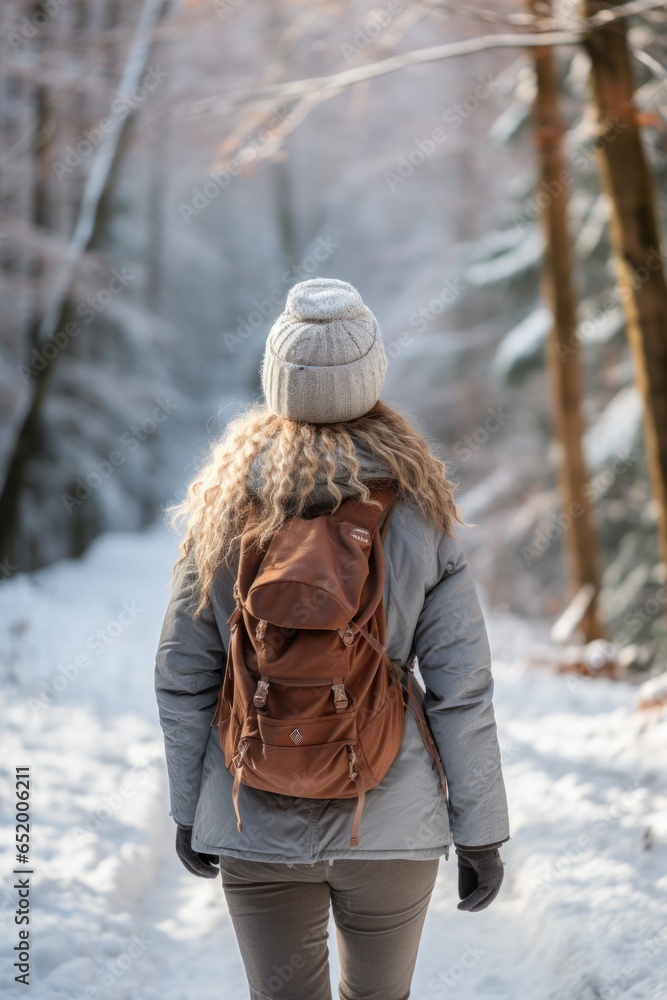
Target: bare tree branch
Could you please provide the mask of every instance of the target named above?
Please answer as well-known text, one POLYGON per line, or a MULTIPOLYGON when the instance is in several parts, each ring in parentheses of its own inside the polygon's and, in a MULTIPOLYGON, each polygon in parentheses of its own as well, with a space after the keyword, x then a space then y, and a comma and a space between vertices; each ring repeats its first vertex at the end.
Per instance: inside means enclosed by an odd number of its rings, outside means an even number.
POLYGON ((657 77, 663 80, 667 78, 667 69, 656 59, 649 54, 640 49, 636 45, 631 45, 631 50, 634 57, 648 67, 653 73, 657 77))
POLYGON ((230 107, 252 101, 267 101, 273 99, 284 104, 306 96, 310 99, 317 95, 332 96, 329 91, 339 91, 360 82, 384 76, 408 67, 498 48, 518 48, 579 44, 590 30, 616 20, 663 6, 665 0, 633 0, 613 10, 605 8, 589 18, 575 18, 572 29, 531 33, 493 34, 411 51, 369 64, 321 77, 310 78, 236 91, 207 98, 175 107, 172 113, 173 118, 190 118, 205 114, 218 113, 230 107))
POLYGON ((407 52, 376 62, 326 76, 309 78, 261 87, 231 92, 175 107, 172 115, 177 118, 188 118, 207 113, 214 113, 251 100, 278 99, 284 103, 315 94, 323 94, 331 90, 337 91, 361 82, 390 74, 414 65, 418 65, 494 48, 575 44, 581 40, 583 31, 537 34, 488 35, 407 52))

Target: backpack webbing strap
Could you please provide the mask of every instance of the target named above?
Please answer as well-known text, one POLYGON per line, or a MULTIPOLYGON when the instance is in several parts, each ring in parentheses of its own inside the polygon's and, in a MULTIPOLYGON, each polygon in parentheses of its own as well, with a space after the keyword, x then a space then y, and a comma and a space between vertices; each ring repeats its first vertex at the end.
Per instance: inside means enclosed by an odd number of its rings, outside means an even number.
POLYGON ((235 773, 232 790, 232 799, 237 821, 237 829, 242 833, 243 827, 239 806, 239 798, 240 784, 242 768, 237 766, 235 773))
POLYGON ((409 670, 407 680, 407 693, 408 701, 405 708, 411 711, 416 720, 423 741, 434 762, 434 765, 438 772, 442 792, 447 793, 447 783, 443 765, 439 752, 433 738, 421 703, 414 692, 415 679, 411 669, 409 670))
MULTIPOLYGON (((356 621, 351 621, 347 626, 352 632, 361 634, 377 653, 381 655, 385 654, 386 648, 382 645, 371 635, 365 627, 360 625, 356 621)), ((342 629, 338 631, 342 633, 342 629)))
POLYGON ((392 660, 392 666, 404 689, 405 707, 415 718, 423 741, 434 762, 433 767, 437 768, 442 792, 447 793, 447 781, 441 756, 432 734, 428 720, 422 703, 416 692, 417 684, 414 674, 415 653, 413 644, 406 667, 402 668, 398 663, 392 660))
POLYGON ((236 754, 232 760, 232 764, 234 768, 234 778, 232 790, 232 799, 237 821, 237 829, 242 833, 243 827, 239 804, 239 796, 243 765, 243 760, 247 747, 247 741, 242 740, 238 745, 236 754))
POLYGON ((362 773, 354 768, 356 760, 356 755, 353 749, 349 755, 350 774, 350 778, 355 781, 357 789, 357 803, 354 815, 350 841, 350 848, 357 848, 359 845, 359 833, 361 820, 364 807, 366 790, 362 773))

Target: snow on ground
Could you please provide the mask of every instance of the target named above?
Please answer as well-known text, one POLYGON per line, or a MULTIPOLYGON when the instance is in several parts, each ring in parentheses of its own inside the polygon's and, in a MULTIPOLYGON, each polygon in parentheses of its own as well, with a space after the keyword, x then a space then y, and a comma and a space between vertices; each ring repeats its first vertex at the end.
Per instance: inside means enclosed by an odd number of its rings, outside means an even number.
MULTIPOLYGON (((242 966, 219 882, 194 879, 174 856, 161 737, 153 693, 153 657, 167 599, 174 544, 162 527, 140 534, 108 534, 84 556, 2 584, 0 596, 4 792, 17 765, 31 765, 32 793, 31 860, 35 870, 31 911, 32 999, 75 1000, 239 1000, 247 996, 242 966)), ((456 864, 444 861, 426 922, 411 996, 417 1000, 455 997, 459 1000, 644 1000, 667 997, 667 711, 636 712, 636 689, 624 684, 551 676, 521 663, 536 637, 524 622, 504 617, 488 619, 495 653, 496 703, 512 819, 512 840, 503 848, 507 880, 495 905, 477 915, 456 911, 456 864)), ((0 990, 7 999, 27 995, 14 981, 12 947, 18 943, 12 870, 16 866, 11 802, 3 801, 0 912, 2 947, 0 990)), ((332 975, 336 983, 335 928, 331 925, 332 975)))

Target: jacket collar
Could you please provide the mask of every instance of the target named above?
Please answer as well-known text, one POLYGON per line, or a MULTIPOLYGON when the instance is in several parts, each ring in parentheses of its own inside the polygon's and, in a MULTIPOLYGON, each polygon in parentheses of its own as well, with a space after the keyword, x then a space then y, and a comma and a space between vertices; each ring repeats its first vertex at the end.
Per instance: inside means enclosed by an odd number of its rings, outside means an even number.
MULTIPOLYGON (((366 483, 374 480, 391 478, 391 474, 384 462, 367 449, 368 448, 359 442, 356 447, 357 455, 360 465, 360 479, 366 483)), ((320 513, 331 507, 326 479, 320 479, 315 485, 309 506, 309 513, 320 513)), ((260 453, 255 460, 250 472, 250 488, 253 493, 257 494, 261 490, 263 457, 260 453)), ((334 482, 344 497, 350 496, 352 492, 341 462, 336 460, 337 470, 334 476, 334 482)))

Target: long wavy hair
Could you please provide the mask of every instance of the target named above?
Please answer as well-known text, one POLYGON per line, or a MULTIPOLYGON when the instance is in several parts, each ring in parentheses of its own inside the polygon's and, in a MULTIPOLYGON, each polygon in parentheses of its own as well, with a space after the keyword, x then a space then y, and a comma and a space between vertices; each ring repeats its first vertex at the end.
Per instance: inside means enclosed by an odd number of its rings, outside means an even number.
POLYGON ((263 547, 288 518, 305 515, 316 500, 334 511, 348 495, 369 503, 371 497, 357 449, 369 454, 394 483, 398 501, 411 505, 447 533, 452 534, 454 522, 465 523, 454 499, 454 486, 447 477, 445 464, 433 452, 427 441, 398 413, 379 400, 369 412, 354 420, 332 424, 311 424, 279 417, 258 404, 229 423, 221 439, 213 445, 208 459, 189 485, 184 499, 167 510, 172 524, 184 530, 177 566, 192 554, 196 571, 194 615, 198 615, 208 602, 212 584, 218 568, 238 555, 242 534, 263 547), (338 486, 345 482, 345 496, 338 486))

